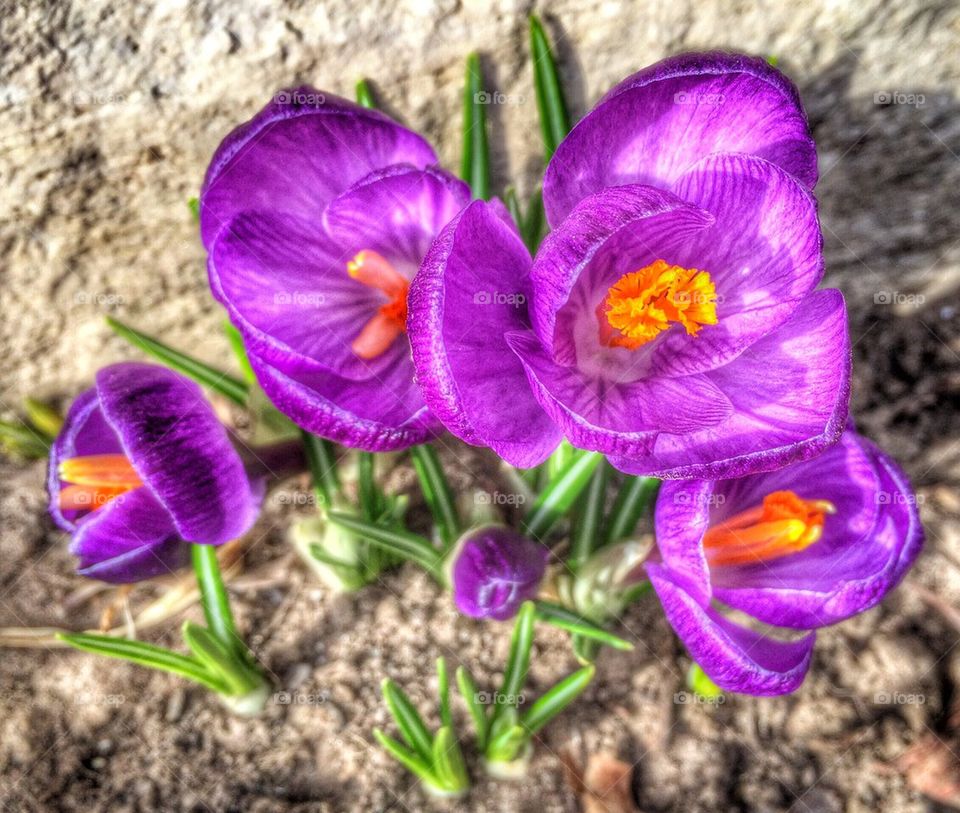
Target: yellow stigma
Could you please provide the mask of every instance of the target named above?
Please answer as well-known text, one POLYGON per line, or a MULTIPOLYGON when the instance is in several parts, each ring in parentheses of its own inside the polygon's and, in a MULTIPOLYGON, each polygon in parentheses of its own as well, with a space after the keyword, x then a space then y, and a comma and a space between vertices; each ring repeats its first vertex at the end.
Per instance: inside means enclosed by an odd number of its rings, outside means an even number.
POLYGON ((351 344, 351 348, 358 357, 367 360, 375 359, 388 349, 396 338, 406 330, 407 302, 410 282, 395 269, 389 261, 377 252, 370 250, 362 250, 347 263, 347 272, 351 278, 384 294, 387 300, 365 324, 351 344))
POLYGON ((717 296, 714 283, 706 271, 680 267, 659 259, 646 266, 623 276, 610 288, 606 297, 597 310, 600 323, 601 342, 610 346, 620 346, 634 350, 647 343, 675 323, 681 323, 688 335, 695 336, 702 326, 717 324, 716 304, 717 296))
POLYGON ((746 564, 768 561, 801 551, 821 539, 826 514, 836 514, 836 507, 826 500, 804 500, 790 490, 769 493, 760 505, 742 512, 710 528, 704 536, 703 543, 707 560, 711 565, 746 564))

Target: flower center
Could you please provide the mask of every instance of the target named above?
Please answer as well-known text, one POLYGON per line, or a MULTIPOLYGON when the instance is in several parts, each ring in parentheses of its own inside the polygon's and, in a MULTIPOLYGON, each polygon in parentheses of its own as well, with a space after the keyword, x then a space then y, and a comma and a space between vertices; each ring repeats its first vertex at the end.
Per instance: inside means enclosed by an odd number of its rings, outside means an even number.
POLYGON ((407 299, 410 283, 380 254, 371 250, 362 250, 347 265, 348 274, 354 279, 385 294, 388 300, 366 324, 351 344, 352 351, 360 358, 370 360, 380 356, 405 329, 407 314, 407 299))
POLYGON ((825 500, 804 500, 790 490, 768 493, 762 504, 740 513, 708 529, 702 540, 709 565, 747 564, 772 560, 801 551, 820 539, 826 514, 836 513, 835 505, 825 500))
POLYGON ((619 346, 634 350, 647 343, 675 323, 681 324, 689 335, 695 336, 703 325, 717 324, 715 286, 708 272, 669 264, 661 258, 648 265, 621 277, 609 290, 606 297, 597 308, 601 343, 610 346, 619 346))
POLYGON ((59 472, 60 479, 70 484, 60 490, 58 503, 61 510, 81 510, 94 511, 102 507, 115 498, 142 485, 142 481, 127 457, 121 454, 105 454, 75 457, 62 461, 59 465, 59 472))

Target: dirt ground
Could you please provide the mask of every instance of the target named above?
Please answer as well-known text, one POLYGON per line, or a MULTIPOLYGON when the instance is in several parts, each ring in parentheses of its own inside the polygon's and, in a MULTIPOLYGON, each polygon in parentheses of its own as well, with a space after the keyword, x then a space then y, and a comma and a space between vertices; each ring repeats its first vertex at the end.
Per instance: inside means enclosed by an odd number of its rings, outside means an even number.
MULTIPOLYGON (((855 357, 854 415, 859 428, 898 458, 916 484, 929 541, 916 567, 880 607, 820 634, 809 678, 795 695, 773 699, 727 697, 721 705, 678 702, 688 662, 652 597, 631 608, 621 631, 637 643, 634 653, 603 652, 594 684, 573 708, 544 730, 525 780, 498 784, 475 772, 472 792, 463 802, 434 801, 372 742, 370 728, 389 725, 379 692, 380 679, 390 675, 422 706, 434 703, 434 658, 467 664, 481 685, 497 682, 510 627, 464 619, 426 577, 409 567, 356 594, 335 597, 296 560, 283 535, 294 500, 271 499, 247 546, 242 571, 230 584, 240 626, 280 693, 255 720, 234 719, 203 691, 139 668, 49 647, 0 649, 0 809, 7 811, 458 811, 542 813, 580 810, 563 765, 607 752, 634 766, 632 789, 640 811, 916 812, 960 807, 960 279, 960 12, 953 4, 932 2, 661 4, 598 2, 539 4, 557 45, 573 111, 580 116, 612 82, 667 53, 715 45, 774 55, 800 86, 820 151, 820 201, 828 277, 847 296, 855 357)), ((163 3, 10 6, 0 16, 0 358, 0 412, 8 418, 29 393, 68 403, 101 363, 135 355, 102 325, 109 312, 223 365, 228 352, 218 327, 221 316, 205 288, 202 250, 185 207, 218 140, 284 83, 302 79, 347 95, 356 75, 372 76, 389 109, 428 134, 448 166, 457 166, 459 82, 466 50, 480 47, 495 89, 533 99, 523 40, 529 3, 436 2, 251 5, 241 11, 212 0, 189 7, 163 3)), ((0 461, 0 628, 94 626, 116 592, 90 593, 45 514, 44 464, 0 461)), ((534 104, 491 107, 496 189, 511 179, 531 190, 539 170, 534 104)), ((502 475, 492 457, 446 439, 442 459, 461 491, 498 489, 502 475)), ((539 629, 530 688, 544 688, 576 666, 563 633, 539 629)), ((199 616, 194 607, 141 634, 174 647, 181 618, 199 616)), ((399 457, 389 487, 414 494, 413 521, 424 521, 407 464, 399 457)), ((163 584, 137 587, 128 599, 133 613, 170 589, 163 584)), ((282 485, 286 495, 307 490, 301 478, 282 485)))

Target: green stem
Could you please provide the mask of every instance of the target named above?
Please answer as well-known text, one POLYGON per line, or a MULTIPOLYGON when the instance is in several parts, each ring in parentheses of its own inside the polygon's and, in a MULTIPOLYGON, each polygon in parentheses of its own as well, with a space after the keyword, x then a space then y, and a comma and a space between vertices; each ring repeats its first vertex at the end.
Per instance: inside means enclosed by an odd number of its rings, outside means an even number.
POLYGON ((456 540, 459 534, 459 521, 453 495, 436 452, 430 445, 418 445, 411 448, 413 463, 420 482, 422 493, 437 526, 444 550, 448 550, 456 540))
POLYGON ((217 556, 217 547, 212 545, 194 544, 192 548, 192 560, 200 591, 204 615, 209 629, 225 646, 229 652, 246 659, 246 651, 236 631, 227 593, 222 577, 217 556))
POLYGON ((572 569, 576 570, 589 558, 591 554, 600 544, 599 536, 607 488, 608 467, 601 463, 594 473, 587 487, 571 541, 571 548, 568 561, 572 569))
POLYGON ((336 462, 333 448, 330 442, 302 429, 302 437, 307 460, 311 472, 316 498, 326 506, 331 506, 334 494, 339 492, 340 486, 337 474, 336 462))

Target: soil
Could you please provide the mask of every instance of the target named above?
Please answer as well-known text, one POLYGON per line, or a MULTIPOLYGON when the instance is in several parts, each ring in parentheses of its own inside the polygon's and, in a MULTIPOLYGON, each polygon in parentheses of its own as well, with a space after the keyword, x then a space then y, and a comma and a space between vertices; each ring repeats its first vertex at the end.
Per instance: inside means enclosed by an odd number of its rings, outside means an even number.
MULTIPOLYGON (((3 648, 0 657, 0 809, 7 811, 455 811, 549 813, 582 809, 563 764, 609 753, 632 766, 632 792, 640 811, 924 811, 960 806, 960 494, 960 301, 960 132, 958 8, 937 2, 757 4, 642 4, 598 2, 543 4, 575 115, 581 115, 614 81, 668 53, 717 45, 774 55, 800 86, 819 147, 822 180, 818 187, 828 272, 826 282, 847 296, 855 358, 853 413, 858 427, 899 459, 916 485, 929 541, 915 568, 881 606, 820 634, 810 675, 798 693, 773 700, 728 695, 722 704, 682 702, 687 659, 652 597, 631 608, 620 631, 637 644, 633 653, 602 652, 597 679, 574 707, 545 728, 523 781, 494 782, 475 769, 470 797, 457 802, 433 800, 372 742, 371 727, 391 728, 378 689, 389 675, 423 708, 433 707, 436 656, 468 665, 481 686, 497 683, 510 627, 462 618, 428 578, 409 566, 352 595, 333 595, 291 553, 284 530, 294 508, 274 498, 251 535, 231 590, 239 625, 279 692, 258 719, 236 719, 207 694, 172 677, 50 646, 3 648)), ((461 59, 474 44, 487 55, 492 85, 509 96, 533 98, 525 54, 525 3, 373 2, 358 10, 341 0, 318 9, 293 2, 238 11, 213 0, 188 9, 151 4, 21 6, 3 10, 0 106, 11 113, 0 129, 0 305, 0 410, 9 418, 25 395, 41 395, 66 405, 101 363, 136 355, 102 325, 110 312, 222 366, 228 357, 218 312, 205 288, 202 251, 185 207, 219 138, 255 111, 278 85, 304 79, 348 95, 354 75, 372 75, 387 107, 431 137, 448 166, 457 166, 461 59)), ((44 464, 0 460, 0 627, 86 628, 97 624, 105 608, 125 604, 115 589, 90 593, 45 513, 44 464)), ((496 189, 511 179, 530 191, 540 170, 534 104, 491 107, 496 189)), ((503 476, 492 456, 444 439, 444 464, 462 492, 497 488, 503 476)), ((539 628, 529 688, 534 694, 576 667, 564 633, 539 628)), ((413 523, 425 521, 407 462, 398 456, 388 487, 413 494, 413 523)), ((200 619, 195 605, 141 636, 175 648, 182 618, 200 619)), ((138 586, 125 600, 134 612, 170 589, 162 583, 138 586)), ((284 493, 307 493, 301 477, 283 484, 284 493)))

